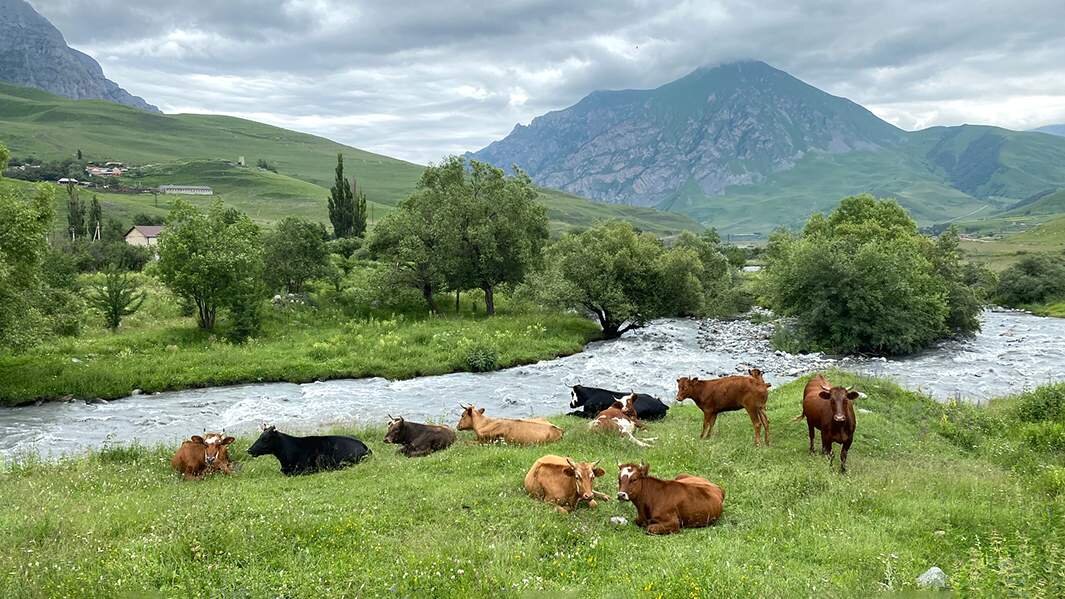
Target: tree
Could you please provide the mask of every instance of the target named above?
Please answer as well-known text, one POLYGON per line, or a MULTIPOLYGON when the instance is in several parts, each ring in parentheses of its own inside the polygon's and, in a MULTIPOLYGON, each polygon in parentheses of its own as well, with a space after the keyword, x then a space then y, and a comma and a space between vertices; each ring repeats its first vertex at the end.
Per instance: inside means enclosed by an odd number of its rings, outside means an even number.
POLYGON ((1065 299, 1065 261, 1059 257, 1046 254, 1034 254, 1023 257, 1020 261, 1004 270, 1000 275, 996 292, 997 300, 1005 305, 1016 307, 1042 303, 1052 300, 1065 299))
POLYGON ((522 282, 527 271, 538 259, 548 237, 546 209, 536 201, 538 194, 527 175, 518 169, 512 177, 506 177, 503 170, 482 162, 472 161, 468 172, 463 158, 451 156, 440 165, 426 170, 420 185, 430 200, 444 207, 447 230, 443 234, 451 259, 446 270, 451 289, 459 290, 474 286, 484 291, 487 314, 495 314, 494 291, 500 284, 522 282))
POLYGON ((102 208, 96 195, 93 194, 89 213, 88 228, 88 237, 94 241, 99 239, 99 235, 102 235, 102 208))
MULTIPOLYGON (((44 303, 46 284, 42 273, 48 251, 47 238, 54 216, 52 186, 38 185, 29 199, 9 189, 0 189, 0 348, 24 349, 38 342, 48 325, 47 315, 39 309, 44 303)), ((0 163, 6 159, 6 149, 0 144, 0 163)))
POLYGON ((650 233, 637 233, 629 223, 614 221, 598 225, 581 233, 569 233, 546 249, 541 269, 531 274, 521 290, 543 303, 565 309, 584 310, 598 320, 605 338, 614 338, 655 318, 698 313, 704 290, 700 282, 705 274, 698 255, 693 249, 686 247, 668 250, 650 233))
POLYGON ((325 275, 328 264, 328 253, 325 241, 326 231, 321 224, 293 217, 287 217, 279 222, 275 230, 265 236, 264 242, 265 262, 271 266, 265 273, 266 284, 273 290, 283 288, 290 293, 302 293, 306 281, 325 275))
POLYGON ((807 348, 840 353, 863 352, 898 354, 920 350, 946 335, 971 332, 979 325, 976 316, 980 307, 964 282, 964 271, 958 261, 956 240, 946 235, 936 245, 920 235, 915 223, 897 203, 865 195, 845 198, 832 214, 811 216, 800 237, 780 232, 773 234, 765 253, 767 262, 763 276, 764 294, 777 314, 796 318, 799 343, 807 348))
POLYGON ((68 198, 68 230, 71 236, 71 240, 75 240, 80 237, 84 237, 86 232, 86 210, 84 204, 80 199, 78 189, 75 183, 69 182, 66 187, 68 198))
POLYGON ((113 267, 104 273, 102 282, 94 283, 89 291, 88 298, 89 305, 96 310, 104 317, 107 327, 113 331, 118 329, 124 317, 135 314, 139 309, 147 297, 143 291, 139 291, 137 285, 129 275, 113 267))
POLYGON ((354 215, 355 211, 352 188, 344 176, 343 155, 338 152, 334 186, 331 187, 328 202, 329 217, 336 238, 349 237, 354 235, 354 215))
POLYGON ((257 301, 252 292, 260 287, 263 268, 263 252, 259 229, 245 214, 227 211, 220 200, 215 202, 205 213, 183 200, 178 200, 167 220, 168 225, 160 240, 158 270, 160 278, 175 294, 188 299, 196 305, 198 323, 201 328, 212 329, 215 324, 217 312, 220 307, 242 309, 240 302, 257 301))
POLYGON ((76 153, 76 157, 78 161, 82 161, 83 159, 83 155, 81 149, 77 149, 76 153))
POLYGON ((257 168, 277 173, 277 168, 269 164, 267 160, 260 158, 257 162, 257 168))
POLYGON ((354 192, 352 226, 352 236, 357 237, 362 237, 365 233, 367 226, 367 200, 365 194, 362 189, 357 187, 356 181, 353 177, 351 185, 354 192))
POLYGON ((136 213, 132 219, 132 224, 142 226, 157 226, 165 224, 165 217, 161 216, 144 213, 136 213))
POLYGON ((0 144, 0 178, 2 178, 3 171, 6 169, 10 158, 10 153, 8 149, 2 144, 0 144))
POLYGON ((443 287, 448 266, 449 257, 445 251, 447 243, 444 237, 449 234, 443 215, 444 207, 436 203, 422 190, 418 190, 376 225, 370 243, 371 253, 388 265, 390 284, 418 289, 431 312, 438 312, 433 294, 443 287))

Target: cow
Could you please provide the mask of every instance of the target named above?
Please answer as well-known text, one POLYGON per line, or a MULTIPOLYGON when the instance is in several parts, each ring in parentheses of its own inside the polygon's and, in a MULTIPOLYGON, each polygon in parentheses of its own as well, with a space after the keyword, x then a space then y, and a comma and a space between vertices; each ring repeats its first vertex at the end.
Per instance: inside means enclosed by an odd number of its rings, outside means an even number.
POLYGON ((287 476, 315 473, 319 471, 341 469, 360 462, 373 453, 364 443, 355 437, 336 435, 299 437, 286 434, 276 430, 275 426, 267 426, 258 439, 248 450, 248 454, 254 457, 271 454, 277 458, 281 466, 281 472, 287 476))
POLYGON ((833 443, 841 443, 841 473, 846 473, 846 463, 848 451, 852 443, 856 424, 856 419, 853 402, 860 397, 860 393, 850 388, 832 386, 820 372, 805 385, 802 412, 795 420, 807 419, 810 453, 814 454, 814 445, 815 429, 821 431, 822 454, 829 455, 834 462, 833 443))
POLYGON ((484 415, 484 408, 478 409, 473 405, 461 405, 463 412, 457 427, 458 430, 473 430, 480 442, 486 442, 503 441, 510 444, 525 445, 549 443, 561 439, 563 433, 562 429, 543 419, 513 419, 491 418, 484 415))
POLYGON ((718 486, 702 478, 686 474, 680 474, 672 480, 665 480, 649 476, 649 466, 645 463, 639 464, 619 464, 618 500, 632 502, 637 512, 635 523, 651 534, 669 534, 677 532, 682 528, 705 527, 717 520, 722 514, 725 491, 718 486))
MULTIPOLYGON (((569 415, 585 418, 595 418, 601 411, 610 407, 613 402, 623 399, 627 394, 610 390, 576 385, 571 388, 571 397, 570 408, 583 408, 569 413, 569 415)), ((639 418, 643 420, 659 420, 665 417, 669 408, 659 399, 647 394, 636 394, 635 409, 639 418)))
POLYGON ((598 467, 598 460, 593 463, 582 462, 576 464, 571 458, 552 455, 545 455, 537 460, 529 470, 524 480, 524 488, 534 498, 555 504, 558 511, 562 513, 568 513, 576 508, 582 500, 594 509, 597 505, 596 498, 610 500, 608 495, 594 490, 595 479, 605 475, 605 471, 598 467))
POLYGON ((710 380, 703 380, 693 377, 684 377, 677 379, 678 390, 675 401, 681 402, 685 399, 692 399, 704 414, 703 425, 700 438, 709 438, 719 413, 744 409, 748 412, 754 431, 754 445, 758 446, 761 432, 764 427, 764 445, 769 446, 769 423, 765 408, 767 402, 769 384, 763 381, 759 370, 759 376, 732 375, 710 380))
POLYGON ((637 439, 633 433, 637 430, 645 430, 645 426, 638 418, 633 407, 635 400, 634 393, 626 396, 626 404, 616 401, 609 407, 601 412, 589 424, 589 429, 617 433, 640 447, 650 447, 655 438, 650 438, 643 440, 637 439))
POLYGON ((456 433, 448 426, 423 424, 406 421, 403 417, 394 418, 389 415, 388 429, 384 438, 385 443, 402 445, 398 451, 408 457, 420 457, 448 448, 456 439, 456 433))
POLYGON ((200 480, 207 474, 218 472, 229 474, 234 470, 228 456, 228 446, 235 441, 234 437, 212 432, 202 435, 194 435, 184 441, 176 452, 171 461, 172 468, 181 474, 187 480, 200 480))

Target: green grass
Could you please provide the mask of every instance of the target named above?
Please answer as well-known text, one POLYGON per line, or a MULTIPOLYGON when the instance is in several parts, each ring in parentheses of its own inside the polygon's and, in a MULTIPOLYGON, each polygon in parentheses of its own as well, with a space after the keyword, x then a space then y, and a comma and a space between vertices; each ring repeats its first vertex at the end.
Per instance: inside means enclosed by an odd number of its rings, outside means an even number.
MULTIPOLYGON (((71 157, 80 149, 88 161, 118 160, 133 165, 157 165, 138 183, 154 186, 164 183, 210 185, 228 202, 262 222, 272 222, 284 216, 297 216, 326 222, 328 188, 333 184, 337 152, 344 154, 346 176, 355 177, 372 204, 375 220, 412 193, 423 171, 422 166, 360 150, 319 137, 232 117, 205 115, 158 115, 103 101, 69 100, 35 90, 0 83, 0 140, 19 158, 37 157, 48 161, 71 157), (250 166, 262 158, 279 170, 277 174, 251 167, 243 168, 227 165, 242 156, 250 166)), ((542 190, 541 199, 548 209, 554 234, 575 228, 587 228, 602 220, 621 218, 644 230, 664 236, 683 230, 701 230, 700 226, 685 215, 664 213, 653 209, 601 204, 558 191, 542 190)), ((172 198, 160 197, 158 209, 151 196, 99 194, 106 210, 110 203, 119 215, 140 213, 165 214, 172 198)), ((194 201, 211 201, 202 197, 193 197, 194 201)))
MULTIPOLYGON (((78 337, 58 337, 25 353, 0 355, 0 406, 66 397, 110 399, 127 396, 135 388, 148 392, 262 381, 304 382, 329 379, 379 376, 394 379, 469 370, 465 351, 478 343, 486 343, 498 351, 498 367, 512 366, 575 353, 599 334, 596 324, 577 315, 531 312, 509 307, 506 298, 499 298, 499 314, 490 318, 469 312, 469 293, 461 314, 447 313, 436 316, 379 313, 350 316, 333 307, 288 309, 268 308, 263 332, 247 344, 235 345, 223 339, 224 325, 215 333, 199 330, 192 318, 179 316, 174 299, 159 285, 146 278, 149 297, 141 311, 124 321, 118 333, 107 332, 98 317, 92 318, 78 337)), ((441 309, 452 310, 447 298, 441 298, 441 309)))
POLYGON ((988 240, 966 240, 962 242, 962 249, 970 260, 985 264, 995 270, 1002 270, 1021 259, 1024 255, 1032 253, 1049 253, 1060 254, 1065 251, 1065 215, 1033 226, 1027 230, 1007 235, 1001 238, 988 240))
POLYGON ((112 448, 51 464, 32 461, 10 465, 0 475, 0 594, 6 597, 83 596, 334 596, 731 597, 864 596, 913 590, 915 577, 934 564, 946 570, 954 589, 964 595, 1054 597, 1065 593, 1065 504, 981 449, 968 448, 937 432, 940 420, 954 422, 957 413, 883 381, 837 375, 842 383, 857 383, 866 394, 846 477, 806 450, 806 424, 790 420, 800 409, 801 380, 773 390, 769 404, 773 446, 752 448, 749 419, 740 412, 721 416, 712 440, 696 440, 701 416, 690 404, 672 409, 667 420, 649 425, 658 445, 648 450, 586 430, 584 421, 564 416, 551 419, 567 431, 562 441, 548 447, 479 446, 465 432, 451 449, 425 458, 406 459, 381 442, 381 428, 356 430, 375 452, 367 462, 344 471, 283 478, 273 457, 249 459, 245 452, 253 438, 240 438, 231 453, 244 466, 236 475, 183 483, 169 469, 170 448, 112 448), (669 478, 683 471, 707 477, 726 489, 724 517, 715 526, 652 538, 633 525, 633 506, 613 500, 566 516, 525 496, 522 476, 536 458, 548 452, 589 460, 602 459, 608 473, 596 488, 614 495, 618 461, 648 460, 655 474, 669 478), (615 514, 631 521, 620 527, 608 523, 615 514))

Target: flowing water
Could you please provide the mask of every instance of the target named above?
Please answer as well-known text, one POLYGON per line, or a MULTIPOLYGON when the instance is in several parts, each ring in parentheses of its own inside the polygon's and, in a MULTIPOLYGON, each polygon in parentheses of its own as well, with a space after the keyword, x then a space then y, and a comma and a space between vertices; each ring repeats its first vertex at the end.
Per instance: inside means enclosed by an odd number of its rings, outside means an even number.
POLYGON ((672 399, 677 376, 727 374, 749 365, 764 369, 769 380, 778 385, 813 369, 835 366, 890 378, 942 400, 956 398, 977 402, 1063 378, 1065 359, 1065 319, 1042 318, 1016 312, 986 312, 981 333, 968 340, 947 342, 922 354, 898 360, 835 359, 822 356, 797 356, 774 351, 768 346, 768 326, 741 321, 662 320, 613 342, 594 342, 577 355, 484 374, 460 373, 398 381, 376 378, 340 380, 302 384, 275 383, 232 386, 134 396, 109 402, 59 402, 0 410, 0 458, 10 459, 34 453, 49 458, 115 443, 172 443, 204 429, 248 434, 265 421, 290 431, 308 431, 339 424, 384 423, 387 414, 456 423, 460 402, 477 404, 494 416, 552 415, 568 411, 569 385, 578 384, 641 391, 672 399))

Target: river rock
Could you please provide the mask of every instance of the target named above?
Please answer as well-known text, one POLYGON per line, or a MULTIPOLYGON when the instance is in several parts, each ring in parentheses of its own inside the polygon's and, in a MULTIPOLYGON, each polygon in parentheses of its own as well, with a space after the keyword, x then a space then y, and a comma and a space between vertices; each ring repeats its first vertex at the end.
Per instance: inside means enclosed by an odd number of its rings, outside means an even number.
POLYGON ((138 396, 142 394, 143 393, 141 389, 137 388, 136 388, 131 391, 130 395, 133 396, 138 396))
POLYGON ((944 571, 934 565, 916 579, 917 586, 920 588, 937 589, 943 589, 947 587, 948 578, 944 571))

